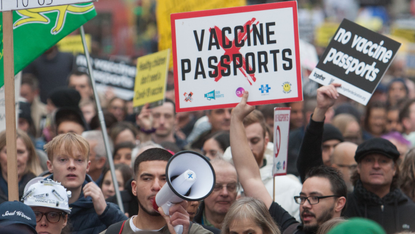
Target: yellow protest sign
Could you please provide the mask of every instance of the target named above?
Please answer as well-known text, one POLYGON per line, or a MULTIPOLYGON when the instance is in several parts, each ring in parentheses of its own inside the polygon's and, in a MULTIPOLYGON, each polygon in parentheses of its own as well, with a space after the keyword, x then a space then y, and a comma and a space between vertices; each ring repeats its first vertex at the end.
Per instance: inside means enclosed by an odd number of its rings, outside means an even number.
POLYGON ((133 102, 134 112, 139 113, 142 107, 147 103, 152 107, 158 106, 163 104, 164 100, 166 85, 166 81, 168 69, 170 50, 168 49, 163 51, 162 51, 148 55, 138 58, 137 63, 137 74, 135 80, 134 97, 133 102))
MULTIPOLYGON (((66 52, 76 54, 84 54, 84 50, 82 42, 81 35, 70 35, 68 36, 67 36, 57 43, 58 49, 62 52, 66 52)), ((89 52, 91 51, 91 36, 88 34, 84 36, 87 43, 87 47, 89 52)))
MULTIPOLYGON (((242 6, 246 6, 246 0, 212 0, 208 1, 190 0, 175 1, 167 0, 159 0, 157 6, 156 12, 157 20, 157 25, 159 37, 158 45, 159 51, 172 48, 172 42, 170 14, 174 13, 196 11, 223 8, 242 6)), ((171 57, 169 67, 172 68, 173 66, 173 60, 171 57)))
POLYGON ((415 41, 415 31, 414 29, 400 28, 396 27, 392 27, 391 32, 392 35, 406 39, 409 42, 414 43, 415 41))
POLYGON ((327 47, 327 46, 337 30, 339 26, 339 23, 329 22, 325 22, 319 26, 316 31, 315 38, 315 45, 321 47, 327 47))

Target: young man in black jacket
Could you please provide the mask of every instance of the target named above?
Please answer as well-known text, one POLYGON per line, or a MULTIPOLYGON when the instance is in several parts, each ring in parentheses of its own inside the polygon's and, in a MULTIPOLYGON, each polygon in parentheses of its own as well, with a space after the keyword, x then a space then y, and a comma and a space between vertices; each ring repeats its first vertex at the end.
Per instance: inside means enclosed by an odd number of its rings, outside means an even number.
POLYGON ((281 229, 287 233, 308 234, 315 233, 320 225, 326 221, 336 217, 340 217, 342 210, 346 203, 347 188, 344 181, 339 173, 334 169, 324 166, 322 166, 310 171, 306 180, 303 185, 301 193, 295 197, 296 201, 300 204, 300 216, 302 221, 301 225, 277 203, 273 201, 267 190, 262 182, 259 170, 254 157, 249 147, 246 136, 243 119, 255 108, 247 104, 248 93, 246 91, 241 101, 234 109, 231 116, 231 122, 230 137, 233 160, 238 173, 239 179, 243 187, 246 196, 253 197, 263 201, 268 208, 271 215, 281 229))
MULTIPOLYGON (((415 231, 415 204, 395 185, 399 176, 399 168, 397 164, 399 153, 394 145, 390 142, 381 138, 373 138, 359 145, 355 154, 355 159, 357 163, 357 169, 352 176, 352 180, 354 184, 354 191, 348 195, 348 204, 342 215, 348 217, 364 217, 376 221, 384 228, 387 233, 394 233, 404 231, 415 231)), ((317 91, 317 106, 306 130, 297 164, 298 169, 303 181, 305 173, 311 168, 323 164, 321 157, 321 145, 324 120, 324 116, 327 110, 332 106, 339 95, 336 88, 341 86, 338 84, 333 84, 321 87, 317 91)))

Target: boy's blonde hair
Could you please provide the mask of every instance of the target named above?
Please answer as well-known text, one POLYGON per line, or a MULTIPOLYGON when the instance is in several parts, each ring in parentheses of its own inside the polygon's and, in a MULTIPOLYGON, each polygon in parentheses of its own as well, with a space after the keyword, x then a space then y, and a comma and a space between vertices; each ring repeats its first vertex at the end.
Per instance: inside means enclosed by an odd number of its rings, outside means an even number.
POLYGON ((49 142, 44 146, 44 148, 47 154, 48 158, 52 163, 53 159, 53 156, 56 155, 60 154, 63 150, 66 154, 70 155, 74 155, 74 150, 79 150, 81 154, 86 156, 87 162, 89 159, 90 151, 90 147, 88 142, 81 136, 77 134, 73 133, 64 133, 66 134, 61 134, 55 137, 49 142))

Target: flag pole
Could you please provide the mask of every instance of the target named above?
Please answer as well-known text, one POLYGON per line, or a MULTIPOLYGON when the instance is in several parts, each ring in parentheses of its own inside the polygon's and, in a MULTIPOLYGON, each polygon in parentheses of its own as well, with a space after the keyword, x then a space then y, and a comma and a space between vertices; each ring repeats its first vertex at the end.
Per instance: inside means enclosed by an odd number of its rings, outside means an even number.
POLYGON ((4 69, 4 78, 5 100, 6 124, 6 135, 7 157, 7 172, 8 194, 9 201, 19 200, 18 185, 17 162, 16 138, 17 140, 16 127, 15 95, 14 80, 14 63, 13 40, 13 11, 4 11, 2 15, 3 21, 3 43, 4 69))
POLYGON ((111 150, 109 146, 109 142, 104 118, 101 106, 96 88, 95 83, 95 81, 93 77, 92 66, 90 60, 89 52, 88 50, 83 26, 81 26, 80 29, 82 41, 87 62, 90 77, 95 100, 96 102, 98 115, 102 132, 103 137, 107 155, 107 158, 109 163, 111 174, 112 179, 114 187, 115 193, 120 210, 124 213, 124 209, 123 204, 120 193, 117 180, 115 173, 115 170, 113 160, 111 153, 111 150))

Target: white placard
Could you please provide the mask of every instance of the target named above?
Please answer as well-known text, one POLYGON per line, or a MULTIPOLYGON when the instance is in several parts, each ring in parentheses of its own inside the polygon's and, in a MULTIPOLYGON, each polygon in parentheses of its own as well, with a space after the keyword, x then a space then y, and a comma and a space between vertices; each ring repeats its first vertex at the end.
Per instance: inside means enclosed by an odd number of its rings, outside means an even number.
MULTIPOLYGON (((5 86, 3 85, 0 89, 0 132, 4 130, 6 130, 6 122, 5 103, 5 89, 4 91, 5 86)), ((16 125, 18 124, 19 108, 20 87, 21 83, 21 72, 19 72, 15 77, 15 86, 14 84, 15 90, 15 102, 16 120, 16 125)))
POLYGON ((290 118, 291 107, 284 107, 278 108, 278 107, 274 109, 274 154, 273 175, 275 176, 282 175, 286 175, 287 171, 287 164, 288 146, 290 118))
POLYGON ((203 11, 172 14, 172 43, 175 75, 176 107, 177 112, 234 107, 239 103, 244 90, 250 91, 248 103, 254 105, 301 101, 302 94, 297 15, 297 6, 294 1, 203 11))

